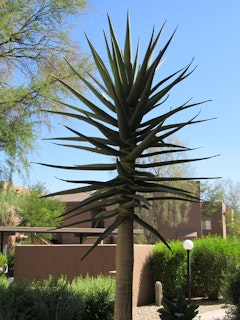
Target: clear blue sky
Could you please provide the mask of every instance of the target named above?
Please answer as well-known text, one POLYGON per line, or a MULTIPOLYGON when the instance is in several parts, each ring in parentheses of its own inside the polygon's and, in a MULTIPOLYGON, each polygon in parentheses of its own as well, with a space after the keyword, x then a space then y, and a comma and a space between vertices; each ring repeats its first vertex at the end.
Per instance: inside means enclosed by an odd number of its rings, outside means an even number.
MULTIPOLYGON (((202 157, 221 154, 219 157, 193 164, 196 176, 232 178, 234 181, 239 180, 239 160, 240 150, 239 146, 240 128, 239 91, 240 59, 240 2, 236 0, 205 0, 199 1, 179 0, 120 0, 92 0, 89 5, 87 12, 76 21, 76 27, 73 31, 73 38, 79 42, 84 50, 89 52, 84 35, 85 31, 102 56, 106 56, 104 48, 103 34, 102 29, 108 31, 106 14, 109 13, 120 42, 124 38, 127 11, 129 10, 131 18, 132 38, 134 45, 140 39, 141 49, 143 53, 154 26, 157 32, 166 20, 163 40, 159 45, 159 50, 177 26, 178 28, 170 48, 165 56, 166 60, 158 72, 157 79, 161 79, 161 73, 169 74, 185 66, 194 57, 193 66, 198 66, 191 76, 172 91, 170 102, 174 106, 179 105, 190 98, 195 102, 211 99, 211 102, 201 106, 201 110, 200 118, 215 118, 217 119, 199 125, 191 126, 178 137, 190 147, 194 148, 201 147, 197 152, 188 154, 192 157, 202 157)), ((40 139, 38 143, 38 150, 31 155, 30 161, 67 165, 82 164, 96 161, 95 156, 84 152, 54 146, 49 143, 40 139)), ((64 171, 33 165, 30 183, 43 182, 50 192, 71 188, 70 184, 59 181, 56 176, 63 179, 85 178, 89 176, 88 172, 76 176, 76 172, 64 171)), ((50 136, 58 136, 63 134, 63 127, 58 124, 58 118, 55 129, 50 136)), ((110 174, 98 175, 99 179, 108 179, 110 174)), ((24 184, 17 176, 14 183, 24 184)), ((195 113, 200 112, 200 108, 196 108, 195 113)), ((46 137, 45 130, 42 137, 46 137)), ((88 178, 97 178, 92 175, 88 178)))

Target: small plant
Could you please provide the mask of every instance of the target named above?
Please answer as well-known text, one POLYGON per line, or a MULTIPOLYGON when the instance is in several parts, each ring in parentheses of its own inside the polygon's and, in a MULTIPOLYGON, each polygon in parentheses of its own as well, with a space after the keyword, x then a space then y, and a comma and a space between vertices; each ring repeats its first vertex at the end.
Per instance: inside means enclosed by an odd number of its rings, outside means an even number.
POLYGON ((167 299, 163 297, 162 304, 164 306, 157 311, 160 313, 160 319, 165 320, 176 320, 174 319, 189 320, 194 319, 198 313, 197 309, 198 309, 199 305, 197 303, 193 303, 189 305, 188 304, 184 296, 178 296, 177 300, 176 305, 167 299))
POLYGON ((9 252, 7 255, 8 272, 8 276, 13 277, 14 275, 14 267, 15 257, 15 253, 13 252, 9 252))
POLYGON ((0 274, 5 273, 6 269, 7 262, 7 258, 2 254, 0 252, 0 274))

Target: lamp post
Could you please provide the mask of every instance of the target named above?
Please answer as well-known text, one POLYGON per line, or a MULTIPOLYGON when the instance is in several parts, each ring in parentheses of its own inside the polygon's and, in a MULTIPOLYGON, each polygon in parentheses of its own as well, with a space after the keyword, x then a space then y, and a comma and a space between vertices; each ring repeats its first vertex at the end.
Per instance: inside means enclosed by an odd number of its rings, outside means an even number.
POLYGON ((194 247, 194 243, 190 240, 188 239, 184 241, 183 244, 184 249, 187 250, 187 274, 188 292, 188 302, 190 305, 191 299, 191 265, 190 256, 190 252, 193 248, 194 247))

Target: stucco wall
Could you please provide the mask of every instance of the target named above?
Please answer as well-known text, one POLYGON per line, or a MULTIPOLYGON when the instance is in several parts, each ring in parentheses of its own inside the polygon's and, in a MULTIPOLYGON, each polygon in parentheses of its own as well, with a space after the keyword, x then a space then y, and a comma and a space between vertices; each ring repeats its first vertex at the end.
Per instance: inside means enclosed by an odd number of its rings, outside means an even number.
MULTIPOLYGON (((202 216, 203 219, 206 219, 211 221, 211 229, 209 230, 203 230, 203 234, 204 236, 211 235, 216 235, 221 236, 226 239, 227 233, 226 210, 227 210, 225 203, 218 203, 218 208, 216 207, 217 203, 215 203, 215 211, 212 215, 211 211, 208 215, 203 211, 202 216)), ((202 205, 203 210, 207 203, 202 205)))
MULTIPOLYGON (((58 277, 65 274, 70 280, 77 276, 89 274, 91 277, 101 273, 109 276, 109 272, 115 270, 115 266, 116 244, 108 245, 98 245, 82 262, 81 259, 92 245, 55 245, 49 246, 37 245, 29 245, 17 246, 15 250, 15 272, 14 276, 16 281, 23 280, 34 280, 47 279, 51 275, 58 277)), ((133 291, 133 305, 146 305, 154 302, 154 285, 150 268, 148 258, 154 246, 149 245, 135 245, 134 250, 134 268, 133 291)))
POLYGON ((187 221, 179 223, 172 221, 170 221, 174 224, 171 226, 168 224, 170 223, 169 219, 165 221, 164 220, 161 213, 159 213, 158 220, 158 230, 163 237, 167 240, 177 240, 175 239, 184 240, 193 237, 197 237, 201 238, 202 234, 201 225, 201 212, 200 203, 192 203, 191 205, 191 209, 188 213, 187 217, 187 221))

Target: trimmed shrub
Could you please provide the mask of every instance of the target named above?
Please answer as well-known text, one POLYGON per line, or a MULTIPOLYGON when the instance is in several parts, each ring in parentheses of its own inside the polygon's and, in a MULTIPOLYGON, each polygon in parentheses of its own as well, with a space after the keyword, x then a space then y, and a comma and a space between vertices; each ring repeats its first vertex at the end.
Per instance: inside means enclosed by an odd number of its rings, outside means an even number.
POLYGON ((185 295, 187 287, 186 288, 187 281, 186 283, 187 276, 186 278, 187 266, 186 251, 183 247, 182 242, 178 241, 170 241, 171 252, 163 243, 159 243, 154 247, 153 252, 150 258, 150 261, 155 281, 161 281, 163 288, 163 296, 168 299, 172 299, 178 296, 185 295))
MULTIPOLYGON (((240 248, 239 241, 231 239, 225 239, 215 236, 210 236, 200 239, 194 239, 194 248, 191 252, 191 280, 192 296, 199 297, 206 297, 210 300, 216 300, 221 293, 222 287, 223 275, 227 267, 228 261, 232 260, 240 262, 240 248)), ((186 252, 181 241, 170 241, 169 244, 172 249, 172 253, 163 243, 156 244, 151 257, 151 264, 155 281, 161 281, 163 285, 163 294, 165 298, 170 299, 177 298, 178 295, 186 294, 187 270, 187 263, 186 252)))
POLYGON ((236 262, 239 258, 240 254, 239 248, 239 244, 237 241, 230 239, 224 239, 218 236, 209 236, 202 239, 198 239, 194 240, 194 248, 192 256, 192 287, 194 296, 199 296, 208 297, 209 300, 214 300, 218 299, 219 295, 221 294, 221 290, 223 278, 223 274, 226 270, 227 266, 229 260, 234 259, 236 262))
POLYGON ((233 260, 232 260, 228 262, 228 264, 226 270, 224 274, 222 288, 222 294, 225 300, 230 303, 236 305, 240 306, 240 263, 233 260))
POLYGON ((227 314, 226 319, 231 320, 240 320, 240 263, 235 261, 235 259, 232 259, 228 262, 226 270, 224 273, 222 288, 222 293, 223 297, 226 301, 228 303, 232 304, 232 305, 228 310, 227 314))
POLYGON ((222 273, 226 265, 226 261, 227 259, 225 249, 225 243, 223 239, 218 237, 208 237, 201 239, 197 239, 194 243, 194 249, 192 255, 192 289, 194 296, 207 297, 211 300, 215 300, 218 299, 221 287, 222 273))

